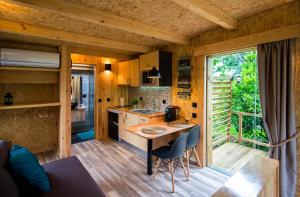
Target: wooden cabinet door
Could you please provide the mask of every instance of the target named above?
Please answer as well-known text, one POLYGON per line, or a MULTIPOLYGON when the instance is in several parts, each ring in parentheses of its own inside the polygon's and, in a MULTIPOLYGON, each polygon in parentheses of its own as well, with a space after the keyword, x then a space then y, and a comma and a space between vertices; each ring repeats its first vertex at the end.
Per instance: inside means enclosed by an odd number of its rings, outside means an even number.
POLYGON ((159 51, 155 51, 153 52, 141 55, 140 58, 140 68, 141 70, 150 69, 154 66, 156 66, 158 69, 159 63, 159 51))
POLYGON ((117 84, 120 85, 129 85, 129 61, 124 61, 126 62, 122 62, 118 63, 118 69, 117 84))
POLYGON ((140 70, 139 59, 133 59, 135 60, 130 60, 129 67, 130 84, 130 86, 134 87, 138 87, 140 83, 140 70))

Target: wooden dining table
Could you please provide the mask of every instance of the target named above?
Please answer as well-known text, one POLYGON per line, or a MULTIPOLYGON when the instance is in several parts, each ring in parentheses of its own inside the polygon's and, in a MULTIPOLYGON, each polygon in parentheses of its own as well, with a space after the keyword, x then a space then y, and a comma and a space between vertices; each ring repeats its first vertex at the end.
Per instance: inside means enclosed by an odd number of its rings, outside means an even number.
POLYGON ((187 131, 191 129, 191 128, 195 126, 195 124, 188 123, 184 122, 172 122, 168 123, 166 122, 160 121, 158 122, 150 123, 133 126, 127 127, 126 130, 130 132, 143 138, 147 139, 147 172, 148 176, 153 174, 152 168, 153 164, 152 154, 153 144, 153 140, 160 138, 164 136, 176 133, 187 131), (148 134, 143 132, 142 129, 144 128, 148 128, 150 127, 160 127, 165 129, 166 130, 162 133, 156 134, 148 134))

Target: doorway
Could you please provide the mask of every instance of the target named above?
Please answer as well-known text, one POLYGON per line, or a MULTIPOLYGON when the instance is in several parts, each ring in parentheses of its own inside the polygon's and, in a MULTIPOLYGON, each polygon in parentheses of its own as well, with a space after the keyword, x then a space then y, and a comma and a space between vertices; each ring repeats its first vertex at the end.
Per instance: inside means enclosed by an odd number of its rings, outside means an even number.
POLYGON ((207 129, 207 166, 208 166, 224 173, 230 175, 236 172, 252 159, 256 157, 266 157, 268 149, 268 139, 264 129, 261 113, 260 98, 259 94, 258 81, 257 56, 256 49, 251 48, 226 54, 215 55, 207 57, 207 85, 206 89, 207 109, 206 121, 207 129))
POLYGON ((77 64, 73 64, 71 72, 71 107, 72 121, 71 125, 72 135, 72 144, 94 139, 95 138, 94 121, 94 98, 94 82, 95 84, 94 75, 94 65, 77 64))

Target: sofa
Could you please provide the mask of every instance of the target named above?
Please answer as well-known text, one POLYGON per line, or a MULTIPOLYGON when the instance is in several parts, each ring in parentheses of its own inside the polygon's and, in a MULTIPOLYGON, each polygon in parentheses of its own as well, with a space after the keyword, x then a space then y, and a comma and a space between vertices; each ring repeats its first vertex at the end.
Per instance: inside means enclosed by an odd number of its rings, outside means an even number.
MULTIPOLYGON (((66 197, 70 196, 75 197, 101 197, 105 196, 99 186, 95 183, 93 179, 81 163, 77 158, 78 157, 73 156, 68 158, 62 159, 44 164, 43 167, 50 181, 51 191, 44 193, 38 195, 41 197, 66 197)), ((0 140, 0 196, 8 196, 12 197, 19 196, 21 192, 20 193, 19 189, 16 183, 15 185, 14 179, 9 172, 9 156, 10 146, 6 141, 0 140)))

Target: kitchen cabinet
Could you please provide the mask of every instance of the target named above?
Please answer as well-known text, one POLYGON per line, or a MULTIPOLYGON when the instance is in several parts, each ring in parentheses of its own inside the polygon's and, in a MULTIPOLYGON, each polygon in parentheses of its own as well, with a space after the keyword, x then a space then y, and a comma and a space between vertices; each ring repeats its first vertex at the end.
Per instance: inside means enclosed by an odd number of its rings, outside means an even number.
POLYGON ((118 72, 117 81, 118 85, 129 85, 133 87, 137 87, 139 86, 140 78, 139 59, 134 59, 127 61, 118 63, 118 72))
POLYGON ((158 51, 155 51, 153 52, 141 55, 140 56, 140 69, 142 70, 151 69, 154 65, 158 67, 159 63, 159 55, 158 51))
POLYGON ((159 80, 159 86, 172 86, 172 53, 163 51, 160 51, 158 50, 153 52, 141 55, 140 58, 140 70, 149 70, 153 68, 155 66, 159 71, 162 77, 159 80))
POLYGON ((129 75, 129 61, 124 61, 126 62, 122 62, 118 63, 118 69, 117 84, 120 85, 129 85, 129 80, 130 82, 129 75))
POLYGON ((129 76, 130 78, 129 85, 133 87, 139 87, 140 83, 140 61, 138 57, 137 59, 131 60, 129 62, 129 76))
POLYGON ((140 116, 133 114, 129 113, 125 113, 121 112, 123 113, 119 113, 119 137, 123 140, 145 151, 147 150, 147 141, 141 137, 134 134, 126 130, 126 127, 130 126, 134 126, 139 124, 140 116))

